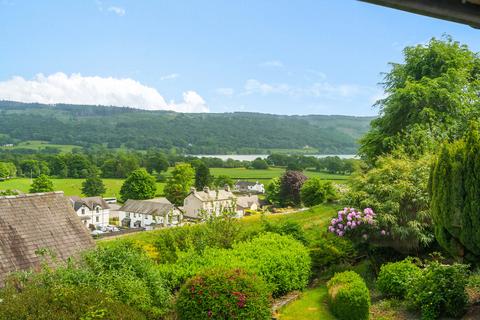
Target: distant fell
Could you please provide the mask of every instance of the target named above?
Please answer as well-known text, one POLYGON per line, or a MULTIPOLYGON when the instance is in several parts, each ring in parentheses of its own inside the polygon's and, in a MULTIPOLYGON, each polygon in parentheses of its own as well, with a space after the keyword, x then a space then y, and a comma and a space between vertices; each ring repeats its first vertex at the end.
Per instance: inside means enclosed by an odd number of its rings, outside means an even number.
POLYGON ((300 150, 307 148, 315 150, 321 154, 354 154, 357 150, 357 141, 369 128, 372 117, 363 117, 332 115, 318 115, 290 116, 244 112, 224 113, 179 113, 171 111, 152 111, 121 107, 72 105, 65 104, 51 105, 5 101, 0 101, 0 144, 15 143, 32 140, 45 141, 54 144, 88 147, 95 145, 101 145, 111 148, 125 148, 139 150, 158 148, 166 150, 174 148, 182 152, 194 154, 262 153, 278 149, 300 150))

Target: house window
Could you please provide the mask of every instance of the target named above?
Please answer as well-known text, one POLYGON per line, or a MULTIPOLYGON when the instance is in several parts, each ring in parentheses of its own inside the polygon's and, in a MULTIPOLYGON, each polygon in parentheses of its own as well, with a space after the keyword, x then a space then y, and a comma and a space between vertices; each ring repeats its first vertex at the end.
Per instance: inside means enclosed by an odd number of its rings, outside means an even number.
POLYGON ((99 216, 96 216, 96 222, 99 222, 99 216))
POLYGON ((130 218, 130 213, 128 211, 126 214, 126 217, 130 218))
POLYGON ((99 213, 99 207, 97 205, 96 210, 96 212, 99 213))
POLYGON ((82 215, 86 214, 85 213, 85 208, 82 208, 81 211, 82 215))

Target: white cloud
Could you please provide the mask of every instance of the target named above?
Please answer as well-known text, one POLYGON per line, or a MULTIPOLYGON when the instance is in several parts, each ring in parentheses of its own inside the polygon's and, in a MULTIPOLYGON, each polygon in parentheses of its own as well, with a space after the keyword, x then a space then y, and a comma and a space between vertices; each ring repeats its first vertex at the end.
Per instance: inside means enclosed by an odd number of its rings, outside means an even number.
POLYGON ((112 6, 108 7, 107 11, 112 12, 119 16, 124 16, 126 14, 126 10, 124 8, 116 6, 112 6))
POLYGON ((160 77, 160 80, 164 81, 165 80, 172 80, 178 78, 180 75, 176 73, 172 73, 172 74, 165 75, 160 77))
POLYGON ((270 84, 261 82, 255 79, 250 79, 246 81, 244 86, 245 92, 243 93, 247 95, 251 94, 258 93, 265 95, 274 93, 285 94, 289 94, 291 91, 291 87, 286 84, 270 84))
POLYGON ((268 61, 265 61, 259 64, 259 66, 263 67, 267 67, 280 68, 284 66, 282 62, 278 60, 272 60, 268 61))
POLYGON ((301 96, 308 97, 324 98, 334 100, 344 100, 360 96, 378 96, 378 90, 375 88, 353 84, 332 84, 326 81, 316 82, 306 86, 294 86, 284 83, 267 83, 254 79, 250 79, 245 82, 243 95, 260 94, 264 95, 271 94, 280 94, 299 97, 301 96))
POLYGON ((194 91, 183 92, 183 101, 178 103, 174 101, 167 103, 160 93, 154 88, 146 86, 135 80, 128 78, 119 79, 110 77, 84 76, 77 74, 68 75, 59 72, 48 76, 39 74, 30 80, 17 76, 5 81, 0 81, 0 100, 9 100, 23 102, 35 102, 49 104, 63 103, 93 105, 109 105, 123 107, 131 107, 150 110, 171 110, 181 112, 208 112, 209 108, 203 98, 194 91))
POLYGON ((235 93, 234 89, 232 88, 217 88, 215 91, 218 95, 231 96, 235 93))

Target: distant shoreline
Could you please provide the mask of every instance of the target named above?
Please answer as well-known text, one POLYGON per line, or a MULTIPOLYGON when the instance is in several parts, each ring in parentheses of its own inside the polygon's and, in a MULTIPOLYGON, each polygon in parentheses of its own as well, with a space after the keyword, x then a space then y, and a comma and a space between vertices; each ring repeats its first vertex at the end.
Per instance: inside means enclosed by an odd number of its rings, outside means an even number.
MULTIPOLYGON (((189 155, 191 154, 185 156, 189 156, 201 158, 203 157, 208 158, 219 158, 223 160, 231 159, 235 160, 244 161, 252 161, 257 158, 261 158, 263 159, 267 158, 270 154, 247 154, 225 155, 189 155)), ((340 158, 345 159, 349 159, 356 158, 359 156, 350 154, 345 155, 337 154, 301 154, 301 155, 314 157, 319 158, 332 157, 337 156, 340 158)))

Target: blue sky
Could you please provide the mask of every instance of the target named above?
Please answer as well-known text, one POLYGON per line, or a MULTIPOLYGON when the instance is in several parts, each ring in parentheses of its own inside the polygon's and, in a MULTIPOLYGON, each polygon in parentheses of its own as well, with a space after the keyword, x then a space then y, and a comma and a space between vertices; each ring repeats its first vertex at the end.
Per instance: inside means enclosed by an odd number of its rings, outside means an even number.
POLYGON ((374 115, 377 111, 371 104, 383 94, 378 84, 382 78, 381 73, 388 70, 388 62, 399 62, 402 58, 401 52, 404 46, 422 43, 446 33, 467 44, 475 51, 480 51, 480 31, 466 26, 380 7, 352 0, 328 1, 278 1, 274 0, 210 1, 97 1, 93 0, 45 1, 0 0, 0 99, 28 101, 124 105, 150 109, 169 109, 181 111, 214 112, 248 111, 284 114, 325 114, 374 115))

